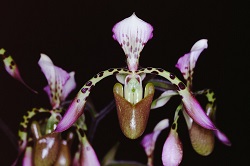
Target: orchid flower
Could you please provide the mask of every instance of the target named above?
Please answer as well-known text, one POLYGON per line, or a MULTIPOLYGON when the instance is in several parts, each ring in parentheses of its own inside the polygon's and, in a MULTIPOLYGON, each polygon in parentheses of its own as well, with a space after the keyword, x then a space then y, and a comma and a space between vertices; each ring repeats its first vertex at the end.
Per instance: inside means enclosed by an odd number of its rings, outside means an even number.
MULTIPOLYGON (((190 140, 191 138, 191 143, 195 151, 199 154, 205 156, 209 155, 213 151, 214 145, 214 135, 218 137, 220 141, 226 145, 230 146, 231 144, 228 138, 219 129, 211 130, 202 126, 198 123, 200 119, 193 119, 189 113, 184 102, 183 106, 179 105, 182 109, 183 114, 185 118, 189 130, 190 140)), ((199 56, 202 51, 208 47, 206 38, 196 42, 191 49, 190 53, 186 54, 178 60, 176 66, 182 73, 184 78, 187 82, 187 86, 190 91, 192 88, 192 84, 194 69, 199 56)), ((204 95, 208 98, 208 103, 205 108, 207 116, 213 121, 215 120, 215 113, 216 109, 214 92, 208 89, 196 92, 192 92, 196 95, 204 95)), ((175 91, 170 88, 161 94, 160 97, 154 100, 151 107, 153 109, 160 107, 166 104, 172 96, 176 95, 176 91, 175 91)), ((176 145, 171 145, 171 146, 176 148, 178 148, 174 150, 180 150, 180 146, 177 145, 177 142, 179 145, 180 140, 177 141, 177 130, 170 132, 169 136, 168 136, 167 140, 172 140, 169 137, 175 138, 172 143, 176 145)), ((163 153, 163 163, 166 163, 166 159, 164 158, 166 151, 170 151, 170 146, 165 146, 164 144, 163 153)), ((174 121, 175 125, 177 125, 177 121, 174 121)), ((171 165, 170 163, 165 165, 171 165)), ((203 118, 202 116, 199 117, 203 118)))
MULTIPOLYGON (((20 129, 18 133, 20 138, 19 145, 19 150, 17 159, 14 161, 13 165, 16 165, 20 156, 24 151, 23 165, 69 165, 73 162, 71 155, 70 147, 72 143, 73 137, 71 132, 68 133, 67 139, 62 138, 61 133, 53 132, 57 124, 61 118, 61 114, 64 108, 63 107, 62 102, 64 102, 68 95, 76 86, 74 76, 74 72, 69 73, 59 67, 55 66, 49 57, 45 54, 41 54, 41 58, 39 59, 38 63, 48 82, 48 86, 44 88, 45 92, 48 94, 52 108, 53 109, 41 108, 34 108, 30 111, 27 112, 27 115, 23 116, 23 120, 20 124, 20 129), (38 121, 32 120, 36 116, 43 113, 48 113, 51 115, 49 117, 38 121), (31 133, 28 133, 30 129, 31 133)), ((85 136, 79 135, 80 131, 86 130, 86 128, 84 120, 84 116, 81 116, 75 124, 76 128, 75 130, 78 134, 78 138, 85 148, 82 148, 88 150, 91 145, 87 141, 85 136)), ((86 154, 85 150, 78 152, 81 156, 86 154)), ((94 152, 92 148, 92 153, 87 152, 88 156, 93 156, 94 152)), ((80 163, 82 157, 74 161, 80 163)), ((99 163, 98 159, 96 163, 99 163)))
POLYGON ((55 67, 49 57, 44 54, 41 54, 41 57, 38 63, 40 66, 47 79, 49 84, 45 89, 45 90, 48 94, 49 95, 53 110, 51 110, 43 108, 35 108, 30 111, 28 111, 28 115, 24 117, 24 121, 20 123, 21 128, 20 129, 18 133, 21 140, 20 141, 20 152, 22 152, 26 146, 27 144, 28 138, 27 133, 29 120, 33 118, 37 113, 45 113, 43 112, 51 113, 51 122, 47 125, 51 124, 53 126, 48 126, 46 130, 50 130, 45 133, 49 133, 54 130, 55 124, 58 120, 58 117, 62 116, 60 114, 61 110, 58 110, 61 101, 63 101, 69 93, 70 91, 74 89, 76 85, 74 79, 74 72, 70 72, 73 74, 69 74, 60 68, 56 66, 55 67), (62 91, 62 87, 67 87, 63 90, 62 91))
POLYGON ((168 80, 174 86, 176 91, 181 97, 184 105, 189 116, 193 118, 198 124, 205 128, 212 130, 218 130, 194 97, 187 86, 179 79, 174 74, 163 69, 151 67, 139 68, 139 59, 141 51, 147 42, 152 38, 153 34, 152 35, 153 28, 150 24, 140 19, 133 13, 131 16, 117 23, 113 28, 113 37, 121 46, 127 59, 127 64, 128 68, 113 68, 100 72, 84 84, 72 102, 61 120, 56 127, 55 132, 62 132, 66 130, 75 123, 78 118, 83 114, 86 101, 93 87, 103 79, 109 76, 115 75, 119 82, 123 83, 124 86, 119 83, 115 84, 113 91, 116 103, 118 117, 121 129, 125 136, 131 139, 135 139, 141 136, 145 129, 147 122, 155 89, 152 83, 148 83, 143 91, 142 83, 143 79, 146 74, 158 75, 168 80))
MULTIPOLYGON (((232 145, 231 144, 231 143, 224 133, 222 133, 219 129, 212 131, 197 125, 197 123, 193 121, 193 119, 185 113, 185 106, 184 108, 184 116, 186 120, 188 126, 191 142, 193 147, 196 152, 202 155, 206 156, 210 154, 213 150, 214 144, 214 135, 224 144, 228 146, 232 145)), ((176 65, 176 67, 180 70, 183 75, 184 79, 187 81, 187 85, 190 90, 192 89, 192 84, 194 69, 201 52, 208 47, 207 40, 205 39, 201 39, 195 43, 191 49, 190 53, 185 54, 184 56, 179 59, 176 65)), ((216 107, 215 103, 216 99, 214 94, 215 93, 208 89, 200 91, 196 92, 193 92, 197 95, 205 95, 208 100, 208 104, 206 106, 206 113, 214 122, 215 118, 216 107)))

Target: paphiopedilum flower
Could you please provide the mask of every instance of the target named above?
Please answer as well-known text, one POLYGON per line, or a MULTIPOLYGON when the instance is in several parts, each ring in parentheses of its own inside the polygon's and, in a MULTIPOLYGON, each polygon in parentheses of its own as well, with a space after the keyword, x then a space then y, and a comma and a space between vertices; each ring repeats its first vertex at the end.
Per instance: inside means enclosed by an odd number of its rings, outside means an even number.
MULTIPOLYGON (((226 145, 231 145, 231 144, 228 138, 219 130, 218 129, 213 131, 209 130, 198 125, 191 117, 184 113, 185 117, 188 127, 190 135, 190 137, 192 145, 196 152, 200 154, 205 156, 210 154, 213 150, 214 146, 214 134, 223 143, 226 145)), ((202 51, 208 47, 207 41, 206 39, 202 39, 198 41, 192 46, 191 51, 180 58, 179 59, 176 65, 176 67, 180 70, 183 75, 184 79, 187 81, 187 85, 190 90, 192 89, 192 84, 194 69, 197 61, 202 51)), ((216 99, 214 94, 215 93, 210 90, 204 90, 202 91, 194 92, 195 94, 200 95, 204 95, 206 96, 208 100, 208 104, 206 106, 206 113, 211 119, 211 120, 215 121, 215 116, 216 108, 215 101, 216 99)), ((184 112, 186 108, 184 105, 184 112)))
POLYGON ((118 116, 121 128, 124 134, 128 137, 132 139, 138 138, 144 131, 146 127, 147 122, 151 103, 153 98, 154 92, 154 88, 152 84, 147 84, 145 88, 144 95, 143 99, 142 76, 134 72, 138 69, 140 53, 144 46, 153 35, 152 33, 153 29, 151 25, 140 19, 133 12, 132 16, 131 16, 117 23, 113 28, 113 38, 118 41, 123 49, 127 59, 127 64, 128 68, 132 73, 127 75, 124 79, 124 91, 122 85, 118 83, 114 86, 114 96, 116 101, 117 109, 118 116))
MULTIPOLYGON (((218 129, 214 130, 209 129, 205 126, 201 125, 200 119, 204 118, 204 113, 196 116, 191 115, 196 112, 189 112, 189 108, 187 108, 187 103, 186 105, 183 99, 183 105, 179 105, 176 111, 178 112, 181 108, 187 124, 192 145, 195 151, 200 154, 204 156, 209 155, 213 151, 214 145, 214 135, 216 135, 224 144, 229 145, 231 144, 228 138, 218 129)), ((201 52, 208 47, 206 38, 196 42, 191 49, 191 51, 179 59, 175 67, 179 68, 183 76, 187 83, 187 88, 191 91, 192 87, 192 83, 194 70, 196 63, 201 52)), ((163 155, 168 157, 162 157, 162 161, 167 165, 172 165, 166 161, 171 159, 171 157, 175 158, 175 153, 168 154, 167 151, 176 151, 176 155, 180 160, 181 163, 180 153, 180 148, 182 147, 177 144, 181 144, 180 140, 178 136, 177 130, 170 129, 171 131, 164 146, 163 151, 163 155)), ((171 97, 178 95, 177 91, 173 87, 169 86, 169 82, 161 82, 167 86, 160 90, 164 91, 159 97, 152 102, 151 108, 154 109, 160 107, 164 105, 169 101, 171 97)), ((205 111, 208 117, 213 121, 215 121, 215 113, 216 109, 215 100, 216 100, 213 92, 209 88, 201 91, 195 92, 191 92, 197 95, 204 95, 208 98, 208 103, 206 106, 205 111)), ((194 102, 193 107, 200 107, 199 102, 194 102)), ((161 84, 156 82, 154 84, 160 87, 162 86, 161 84)), ((175 126, 178 124, 176 120, 173 125, 175 126)), ((176 161, 174 165, 179 165, 176 161)))
MULTIPOLYGON (((184 83, 177 78, 174 74, 163 69, 150 67, 138 69, 139 59, 139 54, 145 44, 152 36, 152 26, 138 18, 134 13, 133 15, 117 23, 113 29, 114 34, 113 37, 117 40, 124 50, 127 60, 128 69, 124 68, 113 68, 100 72, 91 79, 82 87, 59 123, 55 131, 60 132, 66 130, 80 117, 83 112, 87 98, 89 95, 92 88, 100 81, 108 76, 115 75, 124 76, 125 81, 119 81, 124 83, 124 92, 121 85, 115 86, 114 89, 117 107, 118 117, 122 131, 128 137, 134 139, 141 135, 145 128, 149 112, 148 105, 151 105, 151 99, 141 104, 143 106, 142 111, 135 111, 135 105, 143 102, 142 95, 143 92, 141 83, 142 79, 142 75, 151 74, 160 76, 170 81, 175 87, 176 92, 181 96, 187 112, 193 119, 197 120, 197 123, 208 129, 217 130, 214 124, 204 112, 202 108, 184 83), (121 105, 125 105, 124 108, 130 107, 130 113, 123 113, 129 111, 122 109, 121 105), (140 130, 133 130, 139 126, 140 130), (119 117, 119 112, 123 115, 119 117), (123 99, 127 99, 126 103, 123 99), (143 120, 136 120, 141 118, 143 120), (132 106, 128 105, 132 104, 132 106)), ((144 92, 144 99, 148 98, 145 95, 151 96, 152 92, 150 95, 144 92)), ((150 87, 154 87, 151 84, 150 87)))
POLYGON ((51 60, 47 55, 43 54, 42 53, 38 63, 47 80, 48 84, 44 89, 48 95, 51 104, 53 109, 55 109, 59 107, 62 101, 63 102, 65 100, 68 95, 76 86, 75 80, 74 78, 75 72, 73 72, 67 73, 66 71, 59 67, 55 66, 51 60))
POLYGON ((48 134, 52 132, 55 128, 57 123, 61 116, 60 114, 61 110, 56 110, 60 105, 62 101, 64 101, 68 94, 75 88, 76 84, 74 78, 74 72, 68 73, 62 69, 54 65, 50 58, 46 55, 45 54, 41 54, 41 56, 38 62, 39 66, 41 67, 42 71, 47 79, 49 85, 44 88, 44 89, 47 93, 50 99, 51 104, 53 109, 52 110, 44 108, 35 108, 30 111, 28 111, 27 116, 24 116, 24 121, 20 123, 21 128, 18 132, 20 138, 19 145, 20 143, 19 156, 24 151, 27 145, 28 141, 28 133, 27 133, 29 125, 28 125, 31 119, 38 114, 45 113, 51 113, 51 117, 48 120, 45 134, 48 134))
MULTIPOLYGON (((61 137, 61 133, 53 132, 58 122, 61 118, 61 113, 64 109, 62 103, 66 98, 69 93, 75 88, 76 84, 74 78, 74 72, 68 73, 61 68, 54 66, 52 62, 49 57, 44 54, 41 54, 41 58, 39 59, 38 63, 46 77, 49 85, 44 88, 50 98, 52 109, 40 108, 34 108, 30 111, 27 112, 27 115, 23 116, 23 120, 20 124, 20 128, 18 134, 20 138, 19 143, 19 150, 17 159, 14 161, 13 165, 16 165, 19 159, 24 151, 23 165, 70 165, 72 161, 71 160, 71 154, 70 149, 72 138, 68 137, 66 140, 61 137), (39 120, 39 115, 45 113, 50 114, 50 116, 45 118, 38 121, 34 121, 35 115, 39 120), (42 126, 42 130, 40 129, 42 126)), ((84 126, 84 123, 80 123, 81 128, 77 126, 79 123, 75 124, 78 128, 75 130, 83 130, 84 126)), ((82 122, 82 118, 79 118, 79 121, 82 122)))
MULTIPOLYGON (((69 135, 67 139, 67 140, 62 139, 60 133, 48 133, 44 135, 43 135, 41 130, 40 125, 37 121, 33 121, 30 128, 31 128, 31 132, 30 143, 25 150, 25 154, 23 160, 23 165, 38 165, 36 166, 45 165, 70 165, 71 163, 71 151, 70 153, 71 139, 69 135)), ((71 133, 67 134, 70 135, 71 133)))

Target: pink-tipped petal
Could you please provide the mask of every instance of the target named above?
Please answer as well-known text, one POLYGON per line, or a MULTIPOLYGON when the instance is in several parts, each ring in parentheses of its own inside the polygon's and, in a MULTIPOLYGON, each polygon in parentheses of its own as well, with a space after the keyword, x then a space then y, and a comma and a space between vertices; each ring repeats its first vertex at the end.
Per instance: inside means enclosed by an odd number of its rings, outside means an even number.
POLYGON ((127 62, 129 70, 132 71, 136 71, 138 67, 138 62, 140 54, 144 46, 147 42, 148 40, 152 38, 153 34, 152 35, 153 28, 151 25, 144 21, 140 19, 133 13, 131 16, 117 23, 113 28, 113 38, 119 42, 123 49, 127 58, 127 62))
POLYGON ((217 130, 217 129, 213 123, 207 115, 203 110, 199 103, 190 93, 186 93, 183 97, 182 99, 184 106, 185 110, 190 117, 198 124, 203 127, 207 129, 213 130, 217 130))
POLYGON ((216 137, 224 144, 228 146, 231 146, 231 142, 230 141, 224 133, 223 133, 219 130, 215 130, 214 132, 216 137))
POLYGON ((162 161, 164 166, 177 166, 181 163, 183 155, 182 144, 179 138, 177 131, 173 129, 171 129, 169 135, 164 144, 162 154, 162 161))
POLYGON ((189 81, 188 77, 189 78, 190 77, 192 78, 193 71, 195 67, 196 63, 197 60, 200 55, 201 52, 208 47, 207 40, 208 39, 202 39, 198 41, 192 46, 191 51, 180 58, 179 59, 176 65, 176 66, 181 72, 182 73, 185 80, 189 81))
POLYGON ((56 130, 55 128, 55 132, 62 132, 66 130, 74 124, 81 115, 83 112, 83 108, 85 104, 85 102, 80 102, 80 104, 77 100, 79 99, 76 97, 71 104, 61 120, 57 125, 56 130))

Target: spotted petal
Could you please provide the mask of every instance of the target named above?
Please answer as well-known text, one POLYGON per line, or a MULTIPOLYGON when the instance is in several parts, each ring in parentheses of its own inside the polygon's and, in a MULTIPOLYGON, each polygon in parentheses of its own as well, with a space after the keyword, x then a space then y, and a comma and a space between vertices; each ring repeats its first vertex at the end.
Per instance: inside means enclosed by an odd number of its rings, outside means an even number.
POLYGON ((50 99, 51 104, 53 108, 57 108, 59 107, 61 102, 64 101, 67 96, 76 86, 76 84, 74 78, 74 72, 68 73, 64 70, 54 65, 50 58, 46 55, 45 54, 41 54, 41 57, 38 63, 48 82, 48 84, 44 89, 48 95, 50 99))
POLYGON ((180 70, 183 75, 183 76, 188 83, 192 84, 192 79, 193 71, 195 67, 196 63, 197 60, 200 55, 201 52, 208 47, 207 40, 208 39, 201 39, 195 43, 191 49, 191 51, 180 58, 179 59, 176 65, 176 67, 180 70))
POLYGON ((130 71, 134 71, 137 70, 138 66, 140 53, 147 42, 148 40, 152 38, 153 34, 152 35, 153 28, 151 25, 140 19, 133 13, 131 16, 117 23, 113 28, 113 38, 119 42, 123 49, 127 58, 127 64, 130 71))

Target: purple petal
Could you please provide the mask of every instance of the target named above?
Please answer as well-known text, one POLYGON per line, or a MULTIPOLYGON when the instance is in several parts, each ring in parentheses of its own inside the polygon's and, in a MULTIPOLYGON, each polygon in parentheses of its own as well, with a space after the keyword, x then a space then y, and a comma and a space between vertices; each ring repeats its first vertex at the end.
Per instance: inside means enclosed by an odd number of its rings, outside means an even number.
POLYGON ((162 161, 164 166, 176 166, 180 164, 182 160, 183 155, 182 144, 178 136, 177 130, 171 129, 169 135, 164 144, 162 154, 162 161))
POLYGON ((157 135, 161 133, 158 131, 156 132, 155 132, 148 134, 144 136, 141 142, 141 144, 144 148, 145 152, 146 152, 147 156, 150 156, 154 150, 155 143, 153 139, 153 135, 155 134, 157 135))
POLYGON ((190 117, 198 124, 203 127, 207 129, 213 130, 217 130, 217 129, 213 123, 207 115, 203 110, 202 108, 196 99, 189 93, 185 93, 185 95, 183 95, 183 99, 182 99, 184 106, 185 110, 190 117))
POLYGON ((216 137, 224 144, 228 146, 231 146, 231 142, 230 141, 224 133, 223 133, 219 130, 215 130, 214 132, 216 137))
POLYGON ((141 144, 144 148, 145 151, 148 156, 151 156, 153 152, 155 147, 155 143, 157 139, 157 138, 162 130, 163 130, 169 126, 169 121, 168 119, 164 119, 160 121, 155 127, 153 132, 149 134, 148 134, 142 139, 141 144))
POLYGON ((46 55, 45 54, 41 54, 41 57, 38 63, 47 80, 48 84, 44 89, 47 92, 48 96, 50 99, 51 104, 53 108, 57 108, 59 107, 61 102, 64 101, 67 96, 76 86, 76 84, 74 78, 74 72, 71 72, 71 74, 68 73, 62 69, 54 65, 50 58, 46 55))
POLYGON ((180 58, 179 59, 176 65, 176 67, 180 70, 183 75, 183 76, 187 82, 189 77, 193 78, 192 77, 194 67, 195 69, 196 62, 201 52, 208 47, 207 40, 208 39, 201 39, 195 43, 191 49, 190 53, 185 54, 185 55, 180 58))
POLYGON ((55 130, 55 132, 61 132, 66 130, 74 124, 81 115, 83 112, 83 107, 84 107, 86 102, 78 102, 79 99, 76 97, 73 101, 68 109, 61 120, 58 124, 55 130))
POLYGON ((113 38, 119 42, 119 43, 122 47, 127 57, 127 61, 128 67, 130 71, 136 71, 138 67, 138 62, 140 54, 144 46, 147 42, 148 40, 152 38, 153 34, 152 35, 153 28, 151 25, 140 19, 133 13, 131 16, 117 23, 113 28, 113 38))

